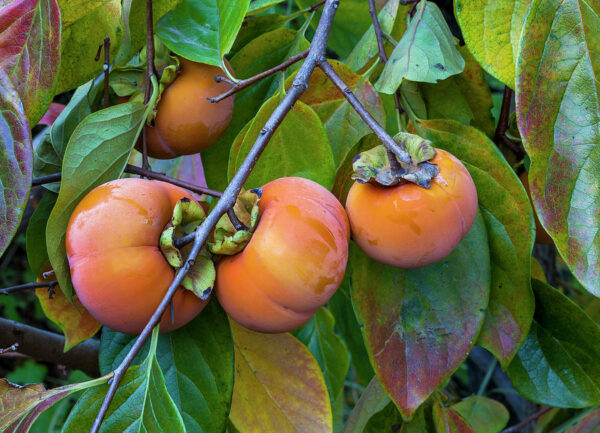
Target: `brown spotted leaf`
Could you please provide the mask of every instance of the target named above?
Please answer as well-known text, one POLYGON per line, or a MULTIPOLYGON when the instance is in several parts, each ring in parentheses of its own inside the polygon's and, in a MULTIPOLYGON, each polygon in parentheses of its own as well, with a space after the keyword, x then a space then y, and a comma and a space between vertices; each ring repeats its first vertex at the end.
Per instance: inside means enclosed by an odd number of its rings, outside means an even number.
POLYGON ((230 420, 239 433, 249 433, 275 432, 282 433, 332 433, 332 415, 329 397, 323 375, 315 359, 306 347, 289 334, 264 334, 247 330, 231 320, 231 328, 234 341, 235 359, 235 375, 233 397, 230 415, 230 420))
POLYGON ((56 0, 24 0, 12 2, 0 9, 0 66, 7 74, 21 97, 26 113, 31 124, 35 125, 42 117, 54 97, 55 84, 60 62, 60 50, 61 28, 60 11, 56 0))

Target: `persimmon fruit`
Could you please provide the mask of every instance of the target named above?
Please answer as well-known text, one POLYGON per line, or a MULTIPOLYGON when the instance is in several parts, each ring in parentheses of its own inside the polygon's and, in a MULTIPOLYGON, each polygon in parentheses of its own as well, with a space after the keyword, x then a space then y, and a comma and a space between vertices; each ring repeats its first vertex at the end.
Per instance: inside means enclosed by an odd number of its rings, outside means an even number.
POLYGON ((223 257, 218 263, 215 291, 219 301, 230 317, 245 327, 258 332, 275 333, 291 331, 306 323, 320 307, 325 304, 338 288, 343 278, 348 258, 349 226, 344 209, 335 196, 319 184, 303 178, 288 177, 271 181, 263 187, 259 207, 261 214, 258 225, 245 249, 236 255, 223 257))
MULTIPOLYGON (((536 211, 532 206, 535 223, 536 231, 535 243, 548 245, 553 244, 553 240, 541 224, 536 211)), ((528 173, 525 171, 518 176, 525 189, 529 199, 532 203, 532 199, 528 179, 528 173)))
MULTIPOLYGON (((112 181, 99 186, 87 194, 75 209, 68 224, 66 235, 66 247, 73 285, 79 299, 89 312, 101 323, 117 331, 130 334, 140 333, 161 301, 174 277, 174 270, 167 262, 159 247, 159 238, 165 226, 172 216, 173 208, 180 198, 193 198, 187 191, 168 183, 135 178, 126 178, 112 181)), ((190 291, 179 287, 173 298, 174 321, 172 323, 170 307, 165 311, 160 323, 160 332, 167 332, 183 326, 197 315, 207 304, 190 291)))
POLYGON ((417 268, 439 261, 448 256, 470 229, 477 213, 478 205, 476 188, 470 174, 461 162, 450 153, 437 148, 435 156, 431 161, 439 166, 439 174, 433 178, 429 189, 423 188, 413 183, 406 183, 391 187, 355 182, 350 189, 346 203, 346 207, 353 238, 364 252, 372 258, 382 263, 401 268, 417 268))
MULTIPOLYGON (((195 154, 205 150, 213 144, 224 132, 230 123, 233 111, 234 96, 233 95, 217 103, 208 102, 207 97, 215 97, 225 92, 231 88, 230 84, 222 81, 218 83, 213 79, 217 75, 225 75, 220 67, 193 62, 180 57, 180 72, 174 81, 165 89, 157 106, 157 112, 153 126, 147 128, 147 148, 149 156, 160 159, 169 159, 184 155, 195 154)), ((141 139, 136 148, 141 151, 141 139)))

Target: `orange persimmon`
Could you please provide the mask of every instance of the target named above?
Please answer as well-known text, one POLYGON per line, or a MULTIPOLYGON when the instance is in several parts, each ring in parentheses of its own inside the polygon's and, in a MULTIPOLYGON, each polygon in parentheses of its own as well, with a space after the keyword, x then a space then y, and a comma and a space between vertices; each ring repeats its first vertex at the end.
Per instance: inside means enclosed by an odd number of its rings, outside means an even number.
POLYGON ((355 182, 350 189, 346 203, 346 207, 353 238, 364 252, 372 258, 382 263, 401 268, 417 268, 436 262, 448 256, 469 230, 477 213, 478 205, 476 188, 470 175, 462 163, 450 153, 436 148, 436 155, 431 161, 439 166, 439 174, 433 178, 429 189, 423 188, 413 183, 406 183, 391 187, 355 182))
POLYGON ((297 328, 307 322, 321 306, 325 304, 338 288, 344 275, 348 256, 349 226, 343 206, 330 192, 320 185, 308 179, 289 177, 275 180, 263 186, 259 207, 261 214, 259 223, 248 244, 243 251, 235 255, 223 257, 217 265, 216 294, 222 306, 233 319, 244 326, 255 331, 271 333, 286 332, 297 328))
MULTIPOLYGON (((174 269, 168 264, 159 247, 159 238, 165 226, 172 216, 173 209, 179 198, 193 198, 188 192, 176 186, 164 182, 134 178, 127 178, 112 181, 99 186, 86 195, 71 215, 66 234, 66 247, 73 285, 79 299, 86 308, 100 323, 120 332, 132 334, 140 333, 159 304, 174 277, 174 269)), ((171 312, 168 307, 160 322, 160 332, 168 332, 184 325, 196 316, 207 304, 190 291, 179 287, 173 298, 174 322, 171 321, 171 312)))

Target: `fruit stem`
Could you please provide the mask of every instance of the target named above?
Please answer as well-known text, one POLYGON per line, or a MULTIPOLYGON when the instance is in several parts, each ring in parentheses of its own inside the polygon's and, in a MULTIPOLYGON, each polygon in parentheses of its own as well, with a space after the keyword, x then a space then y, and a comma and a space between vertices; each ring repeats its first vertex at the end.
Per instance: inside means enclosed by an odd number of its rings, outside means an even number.
POLYGON ((227 211, 227 214, 231 222, 235 228, 235 229, 239 231, 242 230, 248 231, 251 229, 250 228, 240 221, 235 212, 233 208, 229 208, 227 211))

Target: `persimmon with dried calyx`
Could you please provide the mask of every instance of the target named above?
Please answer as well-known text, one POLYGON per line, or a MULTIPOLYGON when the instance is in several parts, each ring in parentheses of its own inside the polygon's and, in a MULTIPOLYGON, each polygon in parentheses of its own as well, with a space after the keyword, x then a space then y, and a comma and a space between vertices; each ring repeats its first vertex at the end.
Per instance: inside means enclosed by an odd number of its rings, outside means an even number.
POLYGON ((241 252, 231 256, 225 256, 218 262, 215 291, 219 301, 230 317, 245 327, 258 332, 275 333, 291 331, 306 323, 320 307, 324 305, 339 287, 345 271, 348 257, 349 226, 343 206, 330 192, 320 185, 308 179, 289 177, 275 180, 263 186, 259 204, 260 220, 249 242, 241 252))
MULTIPOLYGON (((208 102, 207 97, 215 97, 225 92, 231 88, 231 84, 223 81, 217 83, 214 78, 218 75, 225 75, 219 67, 193 62, 180 57, 180 72, 173 82, 164 90, 156 109, 156 115, 153 126, 147 128, 147 148, 149 156, 160 159, 168 159, 190 154, 195 154, 207 149, 222 135, 229 125, 232 116, 234 99, 233 95, 216 103, 208 102)), ((135 147, 141 151, 141 139, 135 147)))
MULTIPOLYGON (((168 264, 159 247, 159 239, 165 226, 172 216, 174 207, 178 200, 192 197, 187 191, 166 182, 133 178, 125 178, 106 183, 90 191, 76 207, 69 221, 66 234, 66 247, 73 285, 79 299, 89 312, 101 323, 117 331, 130 334, 140 333, 158 306, 174 278, 174 269, 168 264)), ((207 304, 190 291, 180 287, 172 299, 173 321, 169 307, 165 312, 160 321, 160 332, 167 332, 183 326, 197 315, 207 304)))
POLYGON ((478 209, 477 191, 469 173, 462 163, 450 153, 440 149, 435 149, 435 155, 430 162, 439 166, 439 173, 431 179, 431 183, 428 189, 410 182, 400 184, 393 186, 383 186, 372 183, 355 182, 350 189, 346 203, 346 207, 353 238, 364 252, 372 258, 382 263, 401 268, 417 268, 439 261, 448 256, 470 229, 478 209))

